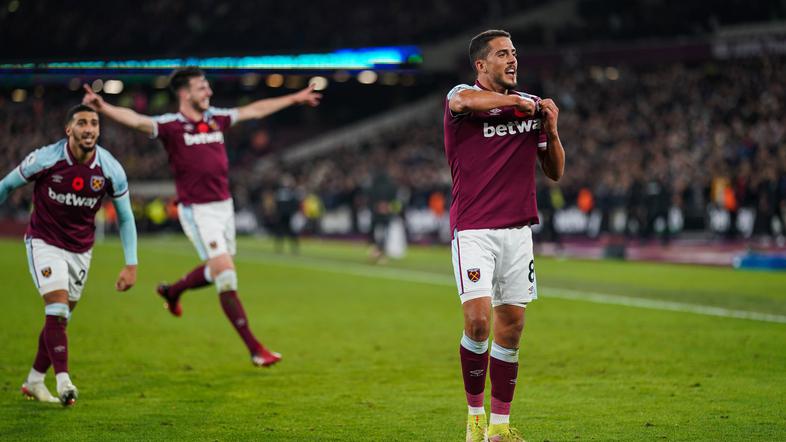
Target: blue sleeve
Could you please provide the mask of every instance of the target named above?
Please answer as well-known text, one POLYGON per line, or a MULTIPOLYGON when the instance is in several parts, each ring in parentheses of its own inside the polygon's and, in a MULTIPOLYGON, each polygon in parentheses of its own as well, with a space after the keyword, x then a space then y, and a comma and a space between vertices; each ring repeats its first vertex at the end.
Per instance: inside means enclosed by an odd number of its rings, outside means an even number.
POLYGON ((111 183, 112 187, 112 198, 118 198, 128 193, 128 189, 129 189, 127 176, 121 164, 105 149, 101 148, 100 154, 101 164, 105 175, 111 183))
POLYGON ((0 181, 0 204, 2 204, 7 198, 10 192, 22 186, 27 183, 27 182, 21 174, 18 167, 14 169, 0 181))
POLYGON ((59 161, 66 157, 65 150, 66 140, 61 140, 53 144, 39 148, 29 154, 22 162, 18 168, 19 173, 25 181, 30 181, 35 179, 39 173, 43 172, 54 165, 59 161))
POLYGON ((134 216, 132 211, 129 194, 126 192, 125 194, 112 200, 118 217, 119 229, 126 265, 137 265, 138 261, 137 254, 137 234, 134 216))

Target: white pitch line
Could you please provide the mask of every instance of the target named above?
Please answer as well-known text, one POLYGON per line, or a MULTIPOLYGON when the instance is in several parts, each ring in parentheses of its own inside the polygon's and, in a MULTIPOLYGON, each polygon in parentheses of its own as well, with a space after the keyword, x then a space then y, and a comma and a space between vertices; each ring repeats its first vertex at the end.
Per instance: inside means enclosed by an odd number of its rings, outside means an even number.
MULTIPOLYGON (((786 315, 771 314, 703 305, 610 294, 572 290, 541 285, 538 290, 546 293, 545 298, 555 298, 588 302, 607 305, 614 305, 648 309, 698 314, 708 316, 751 320, 765 322, 786 324, 786 315)), ((252 262, 261 262, 348 275, 453 287, 455 282, 453 277, 436 273, 406 269, 374 266, 345 262, 339 263, 323 259, 299 256, 295 257, 283 255, 270 255, 264 252, 250 257, 244 254, 236 256, 236 260, 252 262)), ((192 256, 194 252, 188 252, 168 248, 163 250, 170 253, 192 256)))

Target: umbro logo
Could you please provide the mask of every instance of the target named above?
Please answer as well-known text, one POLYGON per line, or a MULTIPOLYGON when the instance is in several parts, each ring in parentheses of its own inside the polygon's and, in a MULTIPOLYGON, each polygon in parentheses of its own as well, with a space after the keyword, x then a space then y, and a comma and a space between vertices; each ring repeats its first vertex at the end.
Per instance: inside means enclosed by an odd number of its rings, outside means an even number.
POLYGON ((66 346, 64 345, 59 345, 54 347, 54 352, 58 353, 62 353, 66 351, 66 346))
POLYGON ((63 179, 63 176, 58 174, 56 174, 52 176, 52 179, 53 183, 61 183, 63 179))
POLYGON ((477 377, 484 376, 485 372, 485 369, 475 369, 477 370, 472 370, 469 372, 471 377, 477 377))
POLYGON ((495 108, 490 110, 487 112, 491 115, 497 115, 501 113, 502 111, 502 110, 498 108, 495 108))

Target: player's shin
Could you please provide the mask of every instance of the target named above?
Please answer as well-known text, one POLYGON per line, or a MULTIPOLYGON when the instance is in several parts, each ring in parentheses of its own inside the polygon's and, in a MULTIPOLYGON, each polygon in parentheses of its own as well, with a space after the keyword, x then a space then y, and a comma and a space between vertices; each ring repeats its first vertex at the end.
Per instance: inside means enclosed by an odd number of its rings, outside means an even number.
POLYGON ((68 342, 66 328, 68 320, 69 306, 63 303, 52 303, 45 306, 46 320, 43 333, 44 343, 58 381, 58 385, 66 381, 71 382, 68 378, 68 342))
MULTIPOLYGON (((45 339, 45 327, 43 327, 39 335, 37 353, 33 364, 32 369, 41 374, 41 380, 43 380, 43 374, 45 374, 51 366, 51 361, 47 349, 45 339)), ((28 380, 33 381, 32 378, 28 380)))
POLYGON ((464 334, 461 339, 460 352, 460 357, 466 395, 470 414, 474 415, 485 414, 484 405, 484 390, 489 359, 488 346, 488 341, 476 341, 464 334))
POLYGON ((212 281, 210 277, 210 272, 208 267, 204 264, 195 268, 168 288, 168 296, 174 298, 179 296, 184 290, 200 288, 209 285, 212 281))
POLYGON ((518 358, 519 350, 506 348, 499 345, 493 341, 491 349, 490 368, 490 375, 492 390, 490 425, 509 423, 510 406, 514 396, 514 392, 517 380, 518 368, 518 358))
POLYGON ((215 277, 215 281, 223 311, 253 355, 260 345, 249 328, 247 317, 242 304, 237 295, 237 277, 234 270, 225 270, 215 277))

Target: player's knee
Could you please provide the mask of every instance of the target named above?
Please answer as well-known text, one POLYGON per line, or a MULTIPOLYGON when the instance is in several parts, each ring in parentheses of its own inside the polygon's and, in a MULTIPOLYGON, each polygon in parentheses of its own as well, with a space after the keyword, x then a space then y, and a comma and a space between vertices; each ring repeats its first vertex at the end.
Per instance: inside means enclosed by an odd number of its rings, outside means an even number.
POLYGON ((499 342, 502 346, 510 348, 517 348, 519 344, 523 330, 523 321, 521 324, 515 323, 511 323, 500 326, 495 326, 494 338, 496 342, 499 342))
POLYGON ((214 279, 215 285, 218 292, 219 293, 230 291, 236 291, 238 286, 237 275, 234 269, 228 269, 219 273, 214 279))
POLYGON ((53 303, 45 305, 45 312, 46 316, 55 316, 63 318, 67 320, 70 316, 70 310, 68 304, 64 303, 53 303))
POLYGON ((481 341, 488 338, 490 330, 490 323, 488 317, 485 315, 472 315, 467 318, 467 333, 470 338, 476 341, 481 341))
POLYGON ((234 270, 234 265, 231 256, 228 254, 223 254, 208 260, 206 267, 208 269, 211 276, 210 280, 215 280, 216 277, 223 272, 229 270, 234 270))

